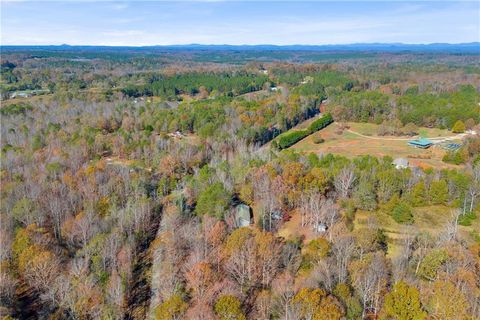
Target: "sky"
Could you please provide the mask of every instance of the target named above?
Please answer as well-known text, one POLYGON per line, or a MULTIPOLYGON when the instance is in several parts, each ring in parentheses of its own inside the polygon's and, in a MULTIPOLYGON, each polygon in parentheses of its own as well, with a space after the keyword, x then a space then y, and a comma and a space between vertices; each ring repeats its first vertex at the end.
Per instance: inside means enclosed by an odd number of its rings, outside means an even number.
POLYGON ((299 2, 249 1, 238 2, 230 1, 120 1, 23 1, 1 0, 1 32, 0 44, 5 45, 57 45, 62 44, 83 45, 137 46, 184 44, 273 44, 277 45, 308 44, 313 45, 363 43, 459 43, 480 41, 480 1, 416 1, 412 2, 396 1, 338 1, 334 2, 322 1, 299 2))

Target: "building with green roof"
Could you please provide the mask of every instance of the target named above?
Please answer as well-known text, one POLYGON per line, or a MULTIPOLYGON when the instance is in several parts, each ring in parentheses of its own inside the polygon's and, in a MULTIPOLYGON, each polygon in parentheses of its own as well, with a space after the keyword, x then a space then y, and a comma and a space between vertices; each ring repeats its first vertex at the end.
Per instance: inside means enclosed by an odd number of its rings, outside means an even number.
POLYGON ((408 145, 413 146, 419 148, 426 149, 433 145, 433 143, 431 140, 424 138, 419 138, 421 139, 412 140, 408 141, 408 145))

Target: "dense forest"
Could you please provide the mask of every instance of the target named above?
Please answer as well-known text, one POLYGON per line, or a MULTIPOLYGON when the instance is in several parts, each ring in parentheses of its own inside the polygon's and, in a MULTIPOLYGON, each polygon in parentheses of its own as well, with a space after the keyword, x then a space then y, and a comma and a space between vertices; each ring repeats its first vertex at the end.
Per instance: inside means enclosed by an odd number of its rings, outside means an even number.
POLYGON ((418 134, 422 127, 455 132, 480 131, 480 63, 476 54, 368 52, 252 51, 210 51, 140 52, 66 48, 59 50, 18 48, 3 49, 1 64, 1 145, 0 316, 4 319, 396 319, 479 319, 480 309, 480 135, 468 136, 458 150, 445 154, 446 168, 422 167, 395 168, 393 156, 345 156, 329 153, 297 152, 288 148, 308 136, 322 132, 324 128, 349 122, 373 123, 381 128, 379 135, 418 134))

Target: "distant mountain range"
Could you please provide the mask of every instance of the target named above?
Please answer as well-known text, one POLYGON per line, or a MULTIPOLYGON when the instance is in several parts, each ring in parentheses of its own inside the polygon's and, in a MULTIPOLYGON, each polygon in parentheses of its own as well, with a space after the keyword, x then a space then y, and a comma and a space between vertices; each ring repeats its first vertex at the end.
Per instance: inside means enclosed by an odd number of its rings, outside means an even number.
POLYGON ((443 43, 421 44, 387 43, 365 43, 349 44, 327 45, 272 45, 268 44, 258 45, 220 45, 198 44, 176 45, 165 45, 134 47, 128 46, 87 46, 83 45, 77 46, 65 45, 43 45, 21 46, 0 46, 1 49, 12 50, 43 50, 66 51, 73 51, 77 50, 84 51, 98 50, 105 51, 113 50, 144 51, 182 50, 203 51, 302 51, 316 51, 320 52, 343 51, 380 52, 438 52, 461 53, 480 53, 480 42, 473 42, 471 43, 461 43, 457 44, 443 43))
POLYGON ((207 50, 211 49, 224 50, 260 50, 283 51, 446 51, 444 50, 451 51, 480 51, 480 42, 474 42, 472 43, 465 43, 455 44, 443 43, 421 44, 386 43, 362 43, 350 44, 328 45, 271 45, 267 44, 263 45, 204 45, 200 44, 178 45, 164 46, 162 47, 189 49, 194 49, 207 50))

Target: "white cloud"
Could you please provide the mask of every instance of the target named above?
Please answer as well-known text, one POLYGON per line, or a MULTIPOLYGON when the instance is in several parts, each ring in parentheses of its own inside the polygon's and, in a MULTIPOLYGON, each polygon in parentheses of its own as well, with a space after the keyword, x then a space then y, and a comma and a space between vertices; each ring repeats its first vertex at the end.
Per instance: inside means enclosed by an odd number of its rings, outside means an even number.
POLYGON ((331 44, 363 42, 395 42, 416 43, 439 42, 463 42, 480 41, 479 3, 459 2, 429 2, 419 1, 404 3, 383 2, 378 4, 367 2, 352 9, 353 3, 345 4, 332 3, 318 4, 311 2, 265 4, 261 2, 254 5, 238 2, 230 3, 167 2, 87 2, 83 3, 63 1, 59 3, 20 2, 6 6, 2 13, 1 44, 57 44, 62 43, 100 45, 141 45, 202 43, 207 44, 331 44))

